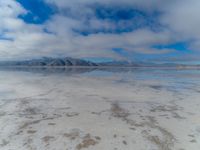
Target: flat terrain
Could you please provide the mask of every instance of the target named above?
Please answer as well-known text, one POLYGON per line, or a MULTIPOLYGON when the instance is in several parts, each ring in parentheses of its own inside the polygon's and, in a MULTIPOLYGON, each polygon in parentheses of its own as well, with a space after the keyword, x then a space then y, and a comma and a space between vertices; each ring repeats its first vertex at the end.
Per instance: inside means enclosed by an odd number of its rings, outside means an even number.
POLYGON ((0 71, 0 150, 200 150, 200 71, 190 70, 181 70, 141 69, 121 71, 111 71, 95 70, 90 72, 77 70, 75 71, 61 71, 41 72, 10 71, 0 71))

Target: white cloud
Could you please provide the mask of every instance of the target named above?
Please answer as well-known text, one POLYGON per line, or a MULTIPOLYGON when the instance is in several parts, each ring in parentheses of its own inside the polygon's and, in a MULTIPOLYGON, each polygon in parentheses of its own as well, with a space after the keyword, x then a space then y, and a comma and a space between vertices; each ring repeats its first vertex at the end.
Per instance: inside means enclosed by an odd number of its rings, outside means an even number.
POLYGON ((162 0, 130 0, 118 0, 120 1, 112 0, 75 0, 71 1, 67 0, 45 0, 46 2, 55 4, 60 8, 71 7, 75 7, 86 6, 91 4, 95 4, 97 3, 105 5, 115 5, 122 6, 120 5, 131 6, 145 8, 145 9, 152 10, 152 8, 158 8, 163 5, 165 5, 173 0, 164 1, 162 0))
POLYGON ((191 35, 192 38, 195 34, 195 36, 200 35, 200 29, 199 31, 200 23, 200 19, 199 15, 200 13, 200 1, 198 0, 184 0, 176 2, 172 5, 165 10, 165 14, 162 19, 163 23, 167 24, 172 29, 177 32, 179 32, 186 35, 186 36, 191 35))
POLYGON ((179 36, 183 39, 182 40, 188 41, 187 40, 191 42, 190 48, 194 50, 200 50, 200 29, 199 31, 200 23, 200 15, 199 17, 200 11, 200 1, 198 0, 181 0, 183 1, 178 1, 169 7, 165 10, 165 14, 161 20, 163 24, 167 25, 170 29, 174 32, 175 36, 179 36))
POLYGON ((116 48, 122 48, 129 52, 134 52, 144 54, 159 54, 157 55, 168 53, 175 51, 174 49, 165 49, 159 50, 152 47, 153 45, 162 44, 166 44, 182 40, 193 40, 191 47, 192 48, 198 49, 200 45, 200 30, 197 29, 200 25, 200 20, 198 15, 200 14, 200 2, 197 0, 185 0, 181 1, 175 0, 176 1, 151 0, 147 2, 146 0, 125 0, 121 1, 107 0, 76 0, 72 1, 60 0, 44 0, 49 3, 53 3, 60 9, 61 13, 53 15, 52 17, 43 24, 29 24, 18 18, 19 15, 28 13, 28 10, 26 10, 18 3, 14 0, 8 0, 4 1, 0 1, 0 37, 4 37, 6 39, 0 40, 0 59, 11 59, 26 58, 46 56, 68 56, 85 58, 83 57, 104 57, 116 59, 124 59, 124 57, 116 53, 111 49, 116 48), (95 17, 93 10, 88 5, 97 3, 111 7, 115 5, 134 7, 147 11, 157 10, 162 12, 164 14, 157 20, 168 27, 156 32, 154 32, 148 28, 141 28, 131 32, 116 34, 118 33, 93 33, 85 36, 73 31, 75 29, 80 30, 98 30, 102 29, 107 30, 115 30, 124 26, 125 25, 135 23, 130 21, 113 22, 109 20, 101 20, 95 17), (74 16, 67 16, 63 11, 68 7, 69 7, 74 16), (87 18, 89 15, 90 19, 87 18))

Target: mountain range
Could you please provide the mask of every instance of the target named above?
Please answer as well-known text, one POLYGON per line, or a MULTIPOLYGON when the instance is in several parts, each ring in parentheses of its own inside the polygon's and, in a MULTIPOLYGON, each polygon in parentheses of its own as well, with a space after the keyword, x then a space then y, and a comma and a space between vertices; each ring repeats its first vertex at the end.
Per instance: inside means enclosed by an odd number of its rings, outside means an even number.
POLYGON ((68 57, 62 58, 56 58, 44 57, 40 59, 36 59, 21 61, 4 61, 0 62, 0 66, 53 66, 51 67, 56 66, 97 66, 97 64, 89 61, 84 61, 86 60, 72 58, 68 57))
POLYGON ((76 66, 81 67, 180 67, 178 68, 185 67, 200 67, 200 65, 189 65, 173 63, 164 63, 160 64, 152 63, 137 62, 119 61, 114 61, 97 63, 89 61, 83 60, 84 59, 79 59, 68 57, 58 58, 44 57, 39 59, 35 59, 20 61, 0 61, 0 67, 72 67, 76 66))

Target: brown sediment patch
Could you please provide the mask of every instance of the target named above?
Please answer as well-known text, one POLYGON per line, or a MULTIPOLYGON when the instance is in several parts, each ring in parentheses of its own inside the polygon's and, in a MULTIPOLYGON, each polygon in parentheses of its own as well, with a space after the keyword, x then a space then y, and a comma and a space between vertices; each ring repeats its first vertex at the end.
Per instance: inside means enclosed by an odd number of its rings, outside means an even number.
POLYGON ((197 143, 198 142, 194 139, 189 142, 193 143, 197 143))
POLYGON ((27 133, 29 134, 33 134, 37 132, 36 130, 28 130, 27 133))
POLYGON ((55 140, 55 137, 53 136, 46 136, 42 138, 42 140, 46 145, 44 146, 48 146, 50 143, 51 142, 55 140))
POLYGON ((22 131, 24 130, 19 130, 15 135, 19 135, 24 132, 22 131))
POLYGON ((31 125, 37 124, 43 121, 50 120, 52 120, 61 116, 55 116, 57 117, 53 117, 45 118, 45 117, 42 119, 31 121, 25 122, 24 124, 20 126, 18 130, 20 130, 15 134, 18 135, 23 132, 23 128, 24 129, 31 125))
POLYGON ((178 109, 178 107, 174 105, 158 105, 160 106, 156 106, 156 107, 151 109, 150 111, 153 112, 158 112, 156 111, 165 112, 171 112, 179 110, 178 109))
POLYGON ((84 136, 82 142, 77 145, 76 148, 78 150, 80 150, 84 148, 89 148, 87 147, 93 146, 99 143, 99 140, 95 139, 90 136, 90 134, 86 134, 88 135, 84 136))
POLYGON ((173 112, 172 114, 174 118, 179 119, 186 119, 186 117, 183 117, 178 114, 179 113, 173 112))
MULTIPOLYGON (((171 105, 160 105, 155 107, 150 110, 152 112, 169 112, 173 118, 180 119, 186 119, 186 118, 181 116, 176 112, 178 111, 183 108, 180 108, 175 104, 171 105)), ((166 113, 165 115, 167 115, 166 113)))
POLYGON ((119 118, 123 121, 124 121, 128 124, 132 126, 139 127, 143 126, 143 124, 139 124, 135 122, 135 121, 128 118, 130 114, 129 111, 123 108, 117 103, 113 103, 112 105, 111 103, 111 108, 110 112, 111 110, 111 115, 114 117, 119 118))
POLYGON ((131 127, 128 129, 135 131, 136 129, 132 127, 131 127))
POLYGON ((21 125, 19 129, 21 130, 22 129, 26 128, 31 125, 40 123, 42 121, 48 120, 52 120, 56 118, 54 117, 48 117, 50 118, 46 118, 33 121, 25 122, 22 126, 21 125))
POLYGON ((96 141, 97 140, 101 140, 102 139, 98 136, 95 136, 96 141))
POLYGON ((41 139, 46 143, 47 143, 51 140, 54 140, 56 138, 53 136, 46 136, 41 139))
POLYGON ((20 105, 26 105, 30 103, 27 99, 23 99, 22 101, 21 99, 20 105))
POLYGON ((91 114, 97 115, 101 115, 103 113, 108 111, 104 110, 103 111, 97 112, 91 112, 91 114))
POLYGON ((99 136, 93 136, 95 137, 91 136, 88 132, 88 134, 84 134, 83 132, 78 129, 73 129, 68 133, 64 133, 63 136, 71 140, 76 140, 74 141, 80 142, 78 145, 77 144, 75 149, 78 150, 85 148, 87 148, 91 146, 93 146, 97 144, 98 144, 101 139, 99 136))
POLYGON ((58 108, 58 110, 62 110, 71 109, 71 107, 61 107, 63 108, 58 108))
POLYGON ((193 137, 194 139, 195 135, 190 134, 187 136, 192 137, 193 137))
MULTIPOLYGON (((174 136, 168 131, 162 127, 158 125, 158 122, 155 117, 151 116, 145 116, 146 120, 138 123, 135 121, 130 119, 130 115, 129 111, 121 107, 116 103, 114 104, 112 104, 111 111, 113 116, 117 118, 120 118, 128 124, 131 125, 131 128, 141 128, 141 129, 145 128, 148 130, 143 130, 143 132, 142 133, 145 138, 154 144, 160 149, 158 150, 172 150, 174 145, 175 140, 176 140, 174 136), (158 135, 152 135, 152 131, 154 131, 159 133, 159 137, 158 135)), ((176 106, 171 108, 170 110, 167 109, 167 111, 174 110, 177 110, 176 106)), ((161 109, 163 109, 163 107, 159 107, 159 111, 161 109)), ((165 106, 164 109, 165 110, 166 110, 165 106)))
POLYGON ((127 145, 127 142, 126 141, 122 141, 123 144, 126 145, 127 145))
POLYGON ((151 123, 154 124, 158 124, 157 119, 156 121, 155 117, 151 116, 146 116, 146 118, 148 118, 151 123))
POLYGON ((154 119, 149 118, 149 122, 144 123, 147 127, 151 128, 150 132, 152 130, 154 130, 160 132, 161 135, 160 136, 156 135, 151 135, 151 133, 149 133, 149 131, 145 130, 142 131, 142 133, 144 136, 145 137, 151 142, 156 145, 159 149, 160 150, 170 150, 174 149, 172 147, 174 146, 174 142, 176 141, 175 137, 168 131, 162 127, 158 126, 157 123, 155 123, 154 119))
POLYGON ((148 136, 148 138, 149 140, 157 145, 161 145, 159 146, 163 147, 162 144, 162 143, 161 139, 157 136, 148 136))
MULTIPOLYGON (((27 147, 27 149, 33 150, 34 148, 32 147, 33 139, 28 137, 25 143, 24 143, 24 146, 26 146, 27 147)), ((36 149, 36 148, 35 148, 36 149)))
POLYGON ((161 117, 168 117, 168 114, 160 114, 162 115, 158 115, 161 117))
POLYGON ((162 137, 161 137, 157 135, 150 135, 147 131, 143 131, 143 133, 148 140, 154 144, 160 149, 158 150, 170 150, 174 149, 172 148, 174 144, 174 139, 171 135, 170 133, 170 136, 167 132, 167 134, 163 134, 162 132, 162 137))
MULTIPOLYGON (((164 128, 160 126, 157 124, 155 124, 155 121, 154 121, 150 119, 149 118, 150 123, 149 121, 150 125, 149 126, 154 129, 158 130, 162 135, 162 139, 160 139, 160 144, 156 145, 159 147, 160 147, 161 150, 171 150, 174 145, 174 143, 176 140, 176 139, 173 135, 173 134, 168 131, 164 128)), ((154 143, 155 143, 157 144, 155 140, 154 143)))
POLYGON ((22 125, 19 129, 23 129, 29 126, 30 125, 35 124, 39 124, 37 123, 41 122, 41 120, 34 120, 36 121, 27 122, 22 125))
POLYGON ((111 106, 111 110, 112 116, 119 118, 123 118, 124 119, 129 116, 129 112, 126 110, 120 107, 118 103, 113 103, 111 106))
POLYGON ((78 130, 73 130, 69 133, 64 133, 63 136, 69 138, 70 140, 74 140, 80 137, 80 131, 78 130))
POLYGON ((70 113, 66 113, 67 118, 68 117, 72 117, 77 116, 80 114, 76 112, 68 112, 70 113))
POLYGON ((27 108, 24 110, 24 114, 27 115, 37 115, 39 111, 37 108, 27 108))
POLYGON ((101 112, 91 112, 91 114, 100 115, 101 115, 101 112))
POLYGON ((55 123, 48 123, 48 125, 49 125, 53 126, 57 124, 55 123))

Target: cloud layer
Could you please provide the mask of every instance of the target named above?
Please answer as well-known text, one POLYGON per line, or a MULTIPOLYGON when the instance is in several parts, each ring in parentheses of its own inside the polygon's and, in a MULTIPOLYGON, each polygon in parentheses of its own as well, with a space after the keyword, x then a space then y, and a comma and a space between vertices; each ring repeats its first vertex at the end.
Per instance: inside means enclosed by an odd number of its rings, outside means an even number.
POLYGON ((129 56, 133 54, 137 55, 149 55, 159 57, 164 55, 169 56, 169 54, 175 57, 176 55, 180 57, 186 53, 197 54, 200 46, 200 30, 198 29, 200 25, 200 4, 199 0, 171 0, 167 1, 159 0, 125 0, 121 1, 107 0, 76 0, 72 1, 60 0, 34 0, 29 1, 37 4, 37 8, 26 7, 24 0, 14 1, 16 0, 7 0, 5 1, 0 1, 0 59, 17 59, 32 58, 46 56, 58 57, 59 56, 67 56, 83 58, 102 58, 117 59, 117 60, 130 58, 129 56), (183 42, 188 46, 181 50, 169 45, 183 42), (126 55, 123 55, 115 49, 120 49, 120 51, 124 51, 126 55), (33 9, 38 9, 42 13, 37 13, 33 9))

